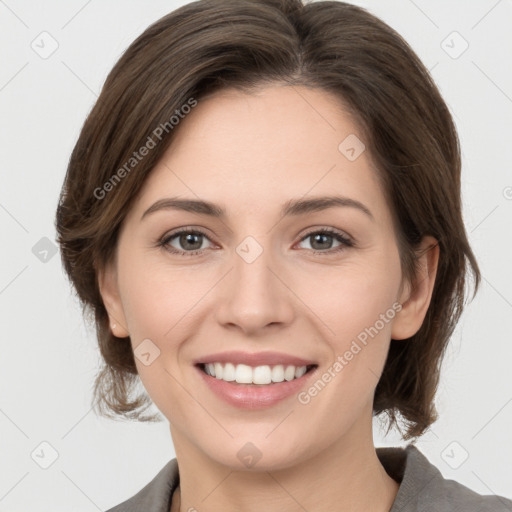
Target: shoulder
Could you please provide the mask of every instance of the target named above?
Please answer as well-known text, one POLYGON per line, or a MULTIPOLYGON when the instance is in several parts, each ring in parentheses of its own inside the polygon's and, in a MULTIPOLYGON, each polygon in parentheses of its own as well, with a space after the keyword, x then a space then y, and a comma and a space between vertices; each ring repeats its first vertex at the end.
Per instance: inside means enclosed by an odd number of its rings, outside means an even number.
POLYGON ((388 474, 400 483, 400 487, 390 512, 512 512, 512 500, 501 496, 489 495, 480 495, 467 487, 453 480, 444 478, 440 472, 413 443, 404 448, 377 448, 377 454, 388 474))
POLYGON ((177 461, 176 459, 172 459, 162 468, 154 478, 133 496, 119 504, 107 510, 106 512, 138 512, 143 509, 146 512, 168 512, 171 504, 172 495, 179 483, 179 475, 177 461))

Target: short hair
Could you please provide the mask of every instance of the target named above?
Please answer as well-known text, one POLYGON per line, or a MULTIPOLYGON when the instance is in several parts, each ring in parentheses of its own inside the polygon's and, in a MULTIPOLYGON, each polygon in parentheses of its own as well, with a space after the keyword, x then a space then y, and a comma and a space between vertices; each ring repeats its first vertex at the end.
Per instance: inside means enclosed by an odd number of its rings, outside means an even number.
POLYGON ((267 85, 305 86, 334 94, 356 121, 373 162, 393 218, 403 278, 412 279, 417 275, 418 245, 424 235, 431 235, 439 242, 440 254, 431 302, 419 331, 407 340, 391 340, 388 355, 374 395, 373 415, 386 414, 390 426, 405 422, 404 439, 420 436, 439 417, 434 402, 444 350, 464 308, 468 269, 474 277, 474 298, 480 281, 480 272, 467 238, 461 210, 461 162, 458 135, 448 109, 427 69, 400 34, 365 9, 339 1, 265 0, 205 0, 186 4, 153 23, 128 47, 108 75, 99 96, 83 126, 68 165, 55 220, 64 267, 86 312, 93 316, 103 363, 94 383, 94 407, 101 415, 113 418, 122 416, 143 421, 155 421, 155 417, 141 414, 153 403, 144 391, 133 394, 139 381, 130 338, 117 338, 110 332, 108 315, 99 291, 98 272, 115 254, 120 225, 146 179, 172 141, 178 128, 169 121, 188 105, 227 87, 249 93, 267 85), (126 166, 135 152, 155 139, 159 133, 158 141, 145 157, 126 166))

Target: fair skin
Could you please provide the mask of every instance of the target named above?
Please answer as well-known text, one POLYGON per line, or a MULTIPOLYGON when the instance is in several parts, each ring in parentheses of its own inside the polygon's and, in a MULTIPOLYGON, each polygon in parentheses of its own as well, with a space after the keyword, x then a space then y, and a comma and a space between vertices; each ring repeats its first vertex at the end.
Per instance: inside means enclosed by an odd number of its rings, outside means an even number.
POLYGON ((252 95, 228 89, 201 101, 180 125, 171 147, 151 173, 123 223, 114 260, 99 274, 100 289, 117 337, 129 336, 134 349, 147 338, 159 348, 160 356, 147 366, 135 357, 139 375, 152 400, 168 420, 179 466, 180 486, 173 498, 172 512, 194 508, 202 512, 229 511, 389 511, 399 487, 378 461, 372 437, 372 402, 391 339, 406 339, 419 331, 430 302, 439 252, 434 239, 426 236, 421 247, 429 249, 420 258, 422 271, 416 286, 403 282, 392 218, 367 150, 352 162, 337 147, 350 134, 361 134, 356 124, 329 92, 302 87, 268 86, 252 95), (274 350, 316 361, 319 376, 349 349, 351 342, 397 302, 403 307, 307 405, 299 402, 296 395, 265 409, 247 411, 224 402, 204 384, 192 362, 204 355, 230 350, 253 352, 274 350), (371 215, 348 205, 283 217, 279 213, 286 201, 337 194, 365 204, 371 215), (141 217, 156 201, 172 196, 213 202, 227 211, 224 219, 165 207, 141 217), (208 235, 190 239, 178 236, 168 241, 167 246, 185 253, 201 248, 199 254, 179 256, 158 245, 157 241, 179 228, 201 229, 208 235), (235 250, 249 235, 263 250, 250 264, 235 250), (257 447, 262 459, 248 469, 236 455, 248 441, 257 447), (314 242, 322 228, 332 228, 355 242, 346 247, 328 232, 327 247, 314 242))

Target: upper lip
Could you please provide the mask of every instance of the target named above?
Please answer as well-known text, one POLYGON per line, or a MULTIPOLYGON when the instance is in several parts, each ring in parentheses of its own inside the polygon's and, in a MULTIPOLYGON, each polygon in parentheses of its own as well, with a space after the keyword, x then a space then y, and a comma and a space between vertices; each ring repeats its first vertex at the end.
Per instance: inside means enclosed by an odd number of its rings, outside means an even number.
POLYGON ((276 365, 283 364, 281 365, 305 366, 313 365, 317 364, 313 361, 290 355, 284 353, 269 351, 265 352, 251 353, 240 351, 227 351, 208 355, 196 360, 194 364, 203 364, 219 362, 220 363, 244 364, 249 366, 276 365))

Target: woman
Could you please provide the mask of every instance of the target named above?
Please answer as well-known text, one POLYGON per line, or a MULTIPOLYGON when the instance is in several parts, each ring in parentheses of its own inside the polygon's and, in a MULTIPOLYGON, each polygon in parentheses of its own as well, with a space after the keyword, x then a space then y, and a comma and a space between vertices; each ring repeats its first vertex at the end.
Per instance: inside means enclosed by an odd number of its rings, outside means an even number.
POLYGON ((105 362, 94 387, 99 412, 147 420, 142 414, 153 401, 169 422, 176 455, 144 489, 111 511, 342 510, 385 512, 439 510, 512 510, 512 501, 500 496, 480 496, 455 481, 446 480, 412 443, 406 448, 374 448, 371 417, 385 413, 393 426, 405 422, 404 439, 418 438, 437 418, 434 402, 443 352, 463 309, 467 270, 475 276, 475 293, 481 276, 462 222, 460 194, 460 155, 456 131, 447 108, 424 65, 396 32, 363 9, 337 1, 302 4, 301 0, 209 1, 189 3, 153 24, 129 47, 109 75, 98 100, 85 123, 70 160, 56 219, 64 266, 85 305, 94 313, 100 350, 105 362), (133 397, 139 377, 148 393, 133 397))

